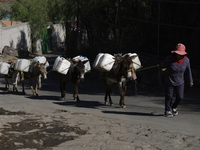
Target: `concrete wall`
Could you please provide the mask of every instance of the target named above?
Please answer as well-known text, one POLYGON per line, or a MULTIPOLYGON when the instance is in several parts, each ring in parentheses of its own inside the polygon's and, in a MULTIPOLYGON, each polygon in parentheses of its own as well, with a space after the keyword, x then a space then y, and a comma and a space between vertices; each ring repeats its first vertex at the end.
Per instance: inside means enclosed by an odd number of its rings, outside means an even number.
POLYGON ((8 46, 12 47, 16 49, 26 50, 30 51, 31 49, 31 43, 29 27, 28 23, 21 23, 23 24, 19 24, 12 26, 4 27, 0 27, 0 53, 1 53, 4 46, 8 46))
MULTIPOLYGON (((1 27, 0 25, 0 53, 1 53, 4 46, 9 46, 19 50, 21 50, 19 49, 31 51, 31 46, 30 31, 28 23, 21 23, 23 24, 18 24, 13 26, 5 27, 1 27)), ((58 48, 61 42, 64 42, 65 38, 65 30, 62 26, 61 24, 56 24, 52 26, 54 27, 54 29, 52 33, 52 48, 54 49, 58 48)), ((36 51, 40 52, 41 54, 42 50, 42 41, 40 38, 36 43, 36 51)))

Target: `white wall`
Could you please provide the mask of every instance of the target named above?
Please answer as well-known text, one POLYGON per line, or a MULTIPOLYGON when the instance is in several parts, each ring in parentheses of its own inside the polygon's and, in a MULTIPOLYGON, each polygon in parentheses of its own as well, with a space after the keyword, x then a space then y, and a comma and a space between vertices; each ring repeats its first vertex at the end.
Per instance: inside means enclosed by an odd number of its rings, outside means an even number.
POLYGON ((21 23, 23 24, 19 24, 7 27, 0 27, 0 53, 1 53, 4 46, 8 46, 12 47, 16 49, 22 49, 30 51, 31 49, 31 45, 30 34, 29 27, 28 23, 21 23))
MULTIPOLYGON (((31 44, 30 33, 30 29, 28 23, 22 23, 24 24, 19 24, 7 27, 1 27, 0 25, 0 53, 1 53, 4 46, 9 46, 19 50, 20 48, 26 50, 31 51, 31 44)), ((65 38, 65 30, 62 26, 61 24, 55 24, 54 26, 53 24, 54 30, 52 33, 52 46, 54 49, 58 48, 61 42, 64 42, 65 38)), ((36 44, 37 45, 36 49, 37 47, 36 51, 41 52, 42 50, 41 44, 42 40, 40 39, 39 39, 36 44)))

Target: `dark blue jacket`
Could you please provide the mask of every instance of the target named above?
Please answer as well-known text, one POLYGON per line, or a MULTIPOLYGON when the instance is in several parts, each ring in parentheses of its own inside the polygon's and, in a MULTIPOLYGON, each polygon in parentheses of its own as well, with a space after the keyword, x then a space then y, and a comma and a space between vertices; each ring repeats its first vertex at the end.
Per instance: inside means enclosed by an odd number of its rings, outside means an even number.
POLYGON ((170 85, 176 86, 180 85, 184 83, 184 75, 185 71, 187 71, 190 83, 191 82, 193 82, 192 74, 190 65, 190 61, 188 57, 186 55, 184 61, 180 64, 178 64, 175 60, 174 55, 169 55, 160 65, 161 68, 167 68, 165 77, 166 81, 167 84, 170 85))

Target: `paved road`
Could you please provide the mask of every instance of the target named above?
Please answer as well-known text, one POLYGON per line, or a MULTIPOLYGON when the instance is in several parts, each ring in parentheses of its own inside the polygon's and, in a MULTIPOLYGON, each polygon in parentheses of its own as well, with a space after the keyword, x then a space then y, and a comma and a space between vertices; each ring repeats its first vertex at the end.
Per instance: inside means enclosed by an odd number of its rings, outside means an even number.
MULTIPOLYGON (((27 106, 27 111, 31 111, 29 105, 42 105, 51 111, 51 109, 60 109, 72 112, 90 113, 101 116, 105 116, 110 118, 114 118, 128 123, 140 123, 154 127, 166 130, 173 132, 179 132, 183 134, 195 136, 200 136, 200 132, 199 128, 200 124, 200 97, 191 98, 194 96, 193 93, 188 93, 179 108, 179 115, 173 118, 167 118, 163 116, 164 108, 164 98, 162 94, 160 96, 141 94, 138 95, 132 94, 134 91, 133 87, 128 89, 128 95, 125 99, 126 105, 127 107, 124 109, 119 107, 118 103, 119 99, 118 92, 116 88, 114 88, 112 97, 114 104, 112 107, 103 105, 104 91, 104 87, 102 82, 100 78, 95 74, 89 73, 86 77, 85 81, 79 85, 79 95, 81 102, 77 103, 72 100, 72 93, 73 91, 71 83, 66 86, 68 92, 65 101, 60 101, 59 99, 60 95, 59 90, 58 81, 54 73, 50 72, 47 80, 43 80, 43 85, 38 97, 33 97, 27 81, 26 95, 16 94, 16 93, 4 91, 4 79, 2 75, 0 75, 0 107, 11 110, 18 110, 20 105, 27 106), (25 101, 28 104, 24 104, 25 101)), ((53 61, 56 57, 56 55, 51 55, 47 55, 50 65, 52 65, 53 61)), ((21 91, 21 87, 19 83, 19 91, 21 91)))

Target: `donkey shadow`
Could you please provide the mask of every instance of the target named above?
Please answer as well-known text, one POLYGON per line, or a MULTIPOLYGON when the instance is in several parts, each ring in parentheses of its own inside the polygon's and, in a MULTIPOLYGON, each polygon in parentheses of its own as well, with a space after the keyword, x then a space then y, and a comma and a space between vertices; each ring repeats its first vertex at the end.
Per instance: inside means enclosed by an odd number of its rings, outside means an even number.
POLYGON ((60 97, 58 96, 47 95, 43 95, 39 96, 29 95, 30 96, 25 97, 33 100, 45 100, 56 101, 60 100, 60 97))
POLYGON ((105 106, 105 105, 97 101, 92 101, 83 100, 79 101, 70 101, 58 102, 54 102, 52 103, 64 106, 72 106, 86 108, 91 108, 95 109, 101 106, 105 106))
POLYGON ((128 112, 114 111, 101 111, 104 113, 111 114, 115 114, 128 115, 141 116, 151 116, 149 117, 154 116, 160 117, 158 116, 163 116, 163 114, 155 114, 152 112, 148 113, 134 112, 128 112))

